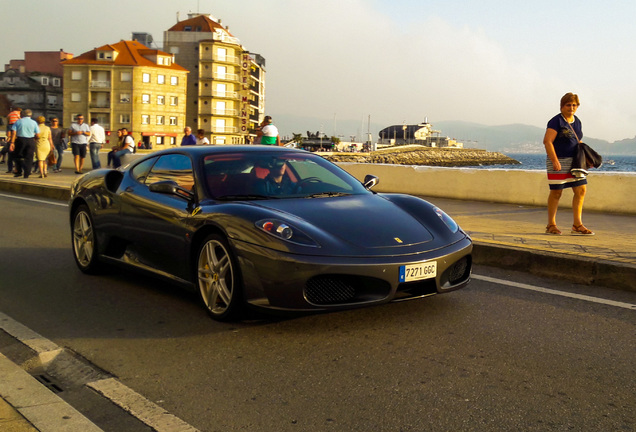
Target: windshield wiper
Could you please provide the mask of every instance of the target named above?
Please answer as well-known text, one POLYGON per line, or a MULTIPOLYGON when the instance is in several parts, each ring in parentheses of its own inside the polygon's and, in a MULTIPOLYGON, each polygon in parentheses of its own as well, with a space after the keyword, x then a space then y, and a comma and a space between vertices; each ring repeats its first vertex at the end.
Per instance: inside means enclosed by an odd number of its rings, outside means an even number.
POLYGON ((246 194, 242 195, 225 195, 214 198, 217 200, 231 201, 234 200, 255 200, 274 199, 278 199, 278 197, 262 195, 254 194, 246 194))
POLYGON ((351 195, 350 193, 338 192, 320 192, 322 193, 317 193, 306 196, 305 198, 316 198, 333 197, 346 196, 351 195))

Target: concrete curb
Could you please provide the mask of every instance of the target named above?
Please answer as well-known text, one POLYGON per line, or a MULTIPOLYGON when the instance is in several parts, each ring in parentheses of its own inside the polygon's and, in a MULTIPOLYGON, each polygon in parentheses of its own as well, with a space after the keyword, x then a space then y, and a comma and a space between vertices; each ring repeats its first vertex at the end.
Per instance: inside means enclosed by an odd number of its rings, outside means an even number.
POLYGON ((519 248, 507 245, 485 243, 474 240, 473 259, 475 264, 491 266, 525 272, 540 276, 565 280, 584 285, 594 285, 629 291, 636 292, 636 266, 585 257, 578 257, 544 251, 519 248))
POLYGON ((68 201, 70 197, 70 187, 62 187, 46 185, 36 184, 18 183, 6 181, 0 181, 0 190, 13 193, 30 195, 64 201, 68 201))
POLYGON ((30 423, 39 431, 44 432, 75 431, 96 432, 103 431, 63 400, 49 390, 24 370, 0 353, 0 396, 19 412, 30 423))

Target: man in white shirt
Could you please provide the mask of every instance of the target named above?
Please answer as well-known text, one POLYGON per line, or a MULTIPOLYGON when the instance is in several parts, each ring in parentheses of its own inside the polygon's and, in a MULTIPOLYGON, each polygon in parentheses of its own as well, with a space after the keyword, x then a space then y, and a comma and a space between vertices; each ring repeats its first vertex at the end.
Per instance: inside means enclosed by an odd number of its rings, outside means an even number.
POLYGON ((92 118, 91 121, 90 131, 90 135, 88 141, 91 160, 93 169, 97 169, 101 168, 101 165, 99 157, 99 153, 105 141, 105 131, 103 127, 98 124, 98 120, 96 118, 92 118))
POLYGON ((134 140, 132 136, 128 134, 128 130, 125 128, 123 128, 118 131, 118 135, 122 141, 118 147, 114 148, 112 152, 110 152, 113 163, 113 168, 118 168, 122 165, 121 158, 125 156, 134 152, 135 148, 135 144, 134 140))
POLYGON ((81 174, 87 150, 88 138, 90 135, 90 128, 84 121, 84 117, 81 113, 76 116, 76 123, 72 123, 70 128, 68 131, 68 135, 70 138, 72 152, 74 156, 75 172, 77 174, 81 174))

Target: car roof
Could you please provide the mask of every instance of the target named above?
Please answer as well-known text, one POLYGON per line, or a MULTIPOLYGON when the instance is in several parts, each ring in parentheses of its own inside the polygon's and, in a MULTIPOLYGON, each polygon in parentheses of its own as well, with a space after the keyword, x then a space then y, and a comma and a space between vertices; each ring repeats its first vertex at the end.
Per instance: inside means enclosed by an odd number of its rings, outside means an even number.
POLYGON ((261 145, 199 145, 197 146, 179 146, 168 149, 161 150, 157 152, 153 152, 152 155, 158 155, 175 151, 194 155, 220 153, 237 152, 264 152, 278 153, 283 152, 310 153, 304 150, 285 147, 261 145))

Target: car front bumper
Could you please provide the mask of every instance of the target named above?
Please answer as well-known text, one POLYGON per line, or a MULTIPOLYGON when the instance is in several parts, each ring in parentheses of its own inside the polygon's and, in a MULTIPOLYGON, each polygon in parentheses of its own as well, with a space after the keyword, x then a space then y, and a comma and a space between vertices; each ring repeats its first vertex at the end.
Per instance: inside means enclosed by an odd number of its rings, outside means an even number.
POLYGON ((467 237, 457 242, 438 250, 402 256, 362 258, 358 257, 331 257, 287 254, 245 243, 235 242, 233 246, 238 254, 246 300, 248 304, 259 307, 282 310, 315 311, 334 310, 364 306, 452 291, 461 288, 469 282, 472 265, 472 241, 467 237), (437 261, 436 277, 412 282, 400 282, 400 266, 432 261, 437 261))

